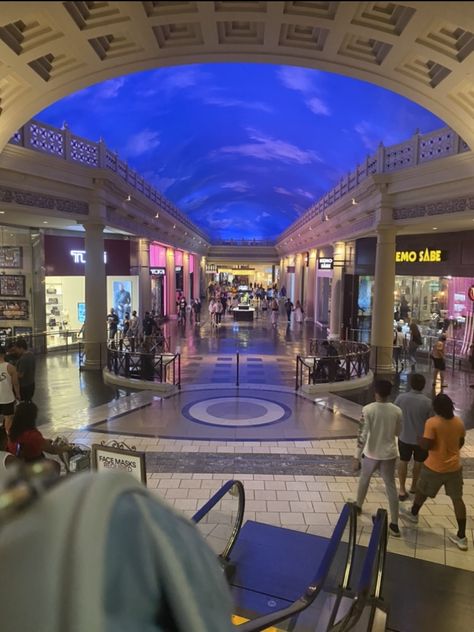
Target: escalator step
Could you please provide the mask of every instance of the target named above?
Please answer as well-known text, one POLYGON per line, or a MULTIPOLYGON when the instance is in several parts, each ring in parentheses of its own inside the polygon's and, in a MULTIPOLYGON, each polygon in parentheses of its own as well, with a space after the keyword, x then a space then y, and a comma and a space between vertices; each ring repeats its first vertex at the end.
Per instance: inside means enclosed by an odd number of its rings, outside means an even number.
MULTIPOLYGON (((249 621, 249 619, 236 615, 232 615, 232 623, 237 626, 248 621, 249 621)), ((275 627, 269 627, 271 628, 267 628, 262 632, 284 632, 284 631, 275 627)))

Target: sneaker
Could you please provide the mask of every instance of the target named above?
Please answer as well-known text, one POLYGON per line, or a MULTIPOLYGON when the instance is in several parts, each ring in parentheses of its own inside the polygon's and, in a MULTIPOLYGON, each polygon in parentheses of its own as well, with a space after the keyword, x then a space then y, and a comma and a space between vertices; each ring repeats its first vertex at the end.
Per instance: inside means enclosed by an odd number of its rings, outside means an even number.
POLYGON ((457 534, 451 534, 449 535, 448 536, 449 540, 456 545, 459 549, 463 551, 467 551, 468 549, 468 542, 467 537, 461 538, 458 537, 457 534))
POLYGON ((400 530, 397 524, 391 523, 389 524, 389 528, 388 530, 390 534, 394 537, 400 538, 401 536, 400 530))
POLYGON ((414 524, 418 524, 419 520, 419 516, 417 515, 412 514, 411 509, 412 508, 409 509, 404 506, 400 506, 400 512, 406 519, 414 524))

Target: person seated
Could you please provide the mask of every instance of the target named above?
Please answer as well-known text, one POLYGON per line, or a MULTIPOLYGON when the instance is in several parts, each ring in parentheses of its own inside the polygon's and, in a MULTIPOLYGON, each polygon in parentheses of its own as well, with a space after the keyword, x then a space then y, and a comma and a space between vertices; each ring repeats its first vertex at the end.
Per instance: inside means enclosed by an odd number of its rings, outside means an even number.
MULTIPOLYGON (((37 406, 32 402, 22 402, 17 405, 13 418, 13 421, 9 433, 7 448, 8 452, 26 463, 30 463, 46 459, 45 452, 51 454, 59 455, 68 450, 68 446, 60 445, 56 445, 50 440, 44 438, 42 434, 36 427, 36 422, 38 411, 37 406)), ((53 462, 57 464, 58 474, 60 470, 60 464, 56 461, 53 462)))

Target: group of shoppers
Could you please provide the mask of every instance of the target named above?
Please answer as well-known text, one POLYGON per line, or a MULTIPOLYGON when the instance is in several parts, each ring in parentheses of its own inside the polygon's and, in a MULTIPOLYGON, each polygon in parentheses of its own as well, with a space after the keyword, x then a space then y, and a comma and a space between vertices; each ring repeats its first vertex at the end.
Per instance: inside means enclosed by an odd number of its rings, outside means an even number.
POLYGON ((390 517, 389 532, 396 537, 400 537, 399 520, 399 502, 407 501, 412 493, 414 499, 410 509, 401 508, 401 512, 410 523, 418 523, 418 515, 427 498, 434 498, 443 486, 453 505, 458 528, 457 533, 449 535, 449 539, 461 550, 467 550, 468 546, 466 535, 466 508, 462 498, 463 484, 460 450, 464 444, 465 430, 462 420, 454 414, 454 404, 446 394, 440 393, 432 401, 423 394, 426 379, 420 374, 412 373, 409 380, 411 390, 398 396, 394 403, 390 403, 391 383, 385 379, 375 382, 375 402, 363 406, 354 464, 356 470, 361 469, 356 502, 357 509, 361 512, 372 475, 378 470, 384 482, 389 504, 390 517), (411 488, 407 493, 406 486, 408 465, 413 457, 414 462, 411 488), (399 486, 398 493, 395 480, 396 461, 399 456, 400 460, 398 468, 399 486))

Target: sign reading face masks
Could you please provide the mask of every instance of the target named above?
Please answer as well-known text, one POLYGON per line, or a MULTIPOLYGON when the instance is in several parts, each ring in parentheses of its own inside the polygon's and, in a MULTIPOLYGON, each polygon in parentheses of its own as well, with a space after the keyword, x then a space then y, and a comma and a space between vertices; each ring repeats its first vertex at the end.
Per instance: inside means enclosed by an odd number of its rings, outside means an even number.
POLYGON ((112 447, 95 444, 92 447, 92 468, 97 471, 119 471, 128 473, 141 482, 146 485, 145 453, 132 450, 128 450, 117 447, 112 447))
POLYGON ((334 267, 334 259, 331 257, 319 257, 318 260, 318 269, 321 270, 332 270, 334 267))
POLYGON ((396 251, 395 259, 397 263, 438 263, 446 260, 446 252, 442 250, 425 248, 421 250, 412 250, 396 251))

